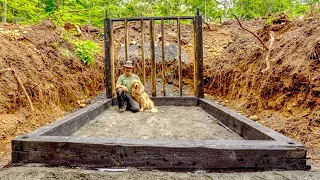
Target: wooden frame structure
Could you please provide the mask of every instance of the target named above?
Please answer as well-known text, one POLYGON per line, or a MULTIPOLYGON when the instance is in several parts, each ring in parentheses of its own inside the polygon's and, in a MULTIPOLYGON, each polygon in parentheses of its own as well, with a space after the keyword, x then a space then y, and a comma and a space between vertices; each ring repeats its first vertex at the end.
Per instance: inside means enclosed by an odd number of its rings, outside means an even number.
POLYGON ((14 166, 29 163, 40 163, 46 166, 60 166, 94 168, 133 167, 145 169, 196 170, 252 170, 270 170, 274 169, 293 170, 306 170, 306 150, 303 144, 294 141, 289 138, 259 124, 209 100, 203 98, 203 75, 202 52, 202 19, 198 12, 196 17, 161 17, 145 18, 105 19, 106 70, 107 99, 102 102, 90 105, 57 121, 38 129, 30 134, 20 136, 12 140, 12 161, 14 166), (187 97, 181 97, 181 87, 179 97, 155 97, 154 88, 151 97, 156 106, 166 106, 170 105, 183 106, 199 106, 227 127, 246 140, 189 140, 123 139, 91 138, 75 137, 69 136, 86 123, 117 103, 112 93, 112 80, 114 76, 112 71, 113 67, 112 46, 112 22, 138 20, 150 20, 150 29, 153 29, 153 20, 162 20, 176 18, 179 26, 179 19, 190 18, 194 19, 195 39, 195 56, 197 60, 195 64, 197 71, 195 75, 197 96, 187 97))
POLYGON ((255 122, 250 120, 206 99, 195 97, 154 97, 155 105, 160 106, 174 105, 183 106, 199 106, 218 120, 245 139, 246 140, 167 140, 123 139, 92 138, 74 137, 69 136, 76 131, 83 125, 103 112, 113 104, 113 99, 108 99, 103 102, 94 104, 80 110, 44 127, 40 128, 30 134, 20 136, 12 140, 12 161, 14 166, 30 163, 42 164, 45 166, 60 166, 94 168, 131 167, 146 169, 179 170, 183 171, 188 170, 236 170, 270 170, 274 169, 281 170, 306 170, 306 150, 303 145, 255 122))
POLYGON ((192 20, 193 24, 194 42, 194 56, 195 60, 194 65, 194 85, 195 95, 200 98, 204 97, 203 63, 203 47, 202 24, 202 17, 200 13, 198 9, 196 16, 186 16, 164 17, 150 17, 128 18, 108 18, 108 13, 106 13, 105 26, 104 25, 105 37, 105 41, 106 75, 106 94, 107 98, 111 98, 115 96, 115 77, 114 58, 113 35, 113 22, 121 21, 124 23, 125 31, 125 57, 126 61, 129 60, 128 45, 129 47, 128 38, 128 21, 141 21, 141 31, 142 67, 142 79, 144 85, 146 81, 145 58, 144 51, 145 47, 144 43, 144 21, 150 21, 150 41, 151 63, 151 79, 152 97, 156 97, 156 67, 154 33, 155 20, 161 20, 162 54, 162 73, 163 95, 166 96, 165 85, 165 72, 164 63, 165 59, 164 44, 164 20, 177 20, 178 58, 179 90, 180 97, 182 97, 182 70, 181 47, 180 38, 181 40, 180 24, 180 20, 192 20))

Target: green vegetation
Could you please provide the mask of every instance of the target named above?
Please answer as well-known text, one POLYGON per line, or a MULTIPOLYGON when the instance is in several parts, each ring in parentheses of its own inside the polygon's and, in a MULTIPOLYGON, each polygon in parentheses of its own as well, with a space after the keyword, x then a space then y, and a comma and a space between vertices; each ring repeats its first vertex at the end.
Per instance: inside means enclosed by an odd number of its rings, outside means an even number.
POLYGON ((71 22, 79 25, 86 24, 91 24, 102 28, 106 10, 110 17, 149 16, 191 15, 195 15, 195 9, 198 7, 204 16, 205 20, 217 20, 221 18, 232 18, 231 14, 235 14, 243 19, 251 19, 266 16, 269 12, 274 13, 285 12, 292 17, 295 17, 306 12, 309 8, 313 8, 320 5, 320 0, 0 0, 0 17, 2 21, 24 23, 28 24, 38 22, 42 19, 46 18, 50 18, 62 26, 64 22, 71 22))
POLYGON ((76 55, 81 58, 84 64, 88 65, 93 64, 95 56, 96 55, 100 52, 99 47, 98 45, 90 40, 82 41, 80 40, 74 43, 75 45, 76 55))
POLYGON ((61 52, 63 56, 67 58, 71 58, 73 56, 72 52, 68 49, 66 48, 62 48, 61 52))

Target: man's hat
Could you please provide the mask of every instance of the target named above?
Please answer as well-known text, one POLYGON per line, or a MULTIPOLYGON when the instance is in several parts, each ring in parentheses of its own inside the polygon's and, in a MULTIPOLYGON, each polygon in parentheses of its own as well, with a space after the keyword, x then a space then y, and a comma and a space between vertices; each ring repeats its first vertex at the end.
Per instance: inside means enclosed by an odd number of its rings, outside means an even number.
POLYGON ((122 66, 128 68, 133 68, 132 63, 132 61, 126 61, 124 65, 122 66))

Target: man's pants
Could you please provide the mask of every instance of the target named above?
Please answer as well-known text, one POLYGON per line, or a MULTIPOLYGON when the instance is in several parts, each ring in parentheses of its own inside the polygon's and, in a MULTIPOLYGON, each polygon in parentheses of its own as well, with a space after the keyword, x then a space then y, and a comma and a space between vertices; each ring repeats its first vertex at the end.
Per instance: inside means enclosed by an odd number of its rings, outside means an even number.
POLYGON ((122 88, 118 88, 117 91, 117 97, 119 109, 124 108, 126 104, 127 104, 127 105, 126 109, 135 112, 139 111, 140 109, 139 103, 136 101, 134 99, 131 95, 126 92, 123 91, 122 88))

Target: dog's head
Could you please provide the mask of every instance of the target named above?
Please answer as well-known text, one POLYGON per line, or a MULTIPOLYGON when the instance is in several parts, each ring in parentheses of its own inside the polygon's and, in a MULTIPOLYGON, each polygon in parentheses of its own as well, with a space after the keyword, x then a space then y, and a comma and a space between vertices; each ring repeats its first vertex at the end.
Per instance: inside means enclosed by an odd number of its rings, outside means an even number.
POLYGON ((138 80, 134 80, 132 83, 131 88, 132 86, 132 90, 139 90, 141 85, 141 84, 138 80))

